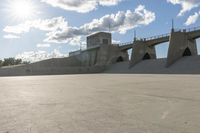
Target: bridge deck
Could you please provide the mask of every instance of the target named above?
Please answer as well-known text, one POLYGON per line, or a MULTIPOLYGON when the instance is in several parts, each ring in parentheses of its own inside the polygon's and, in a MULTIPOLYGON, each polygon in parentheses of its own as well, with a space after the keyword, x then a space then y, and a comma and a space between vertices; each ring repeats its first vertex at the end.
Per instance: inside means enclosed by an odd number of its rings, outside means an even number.
MULTIPOLYGON (((149 46, 154 46, 159 44, 162 43, 168 42, 170 38, 170 34, 168 33, 169 34, 164 34, 160 35, 147 38, 139 39, 135 40, 138 41, 143 41, 149 46)), ((189 34, 191 38, 191 39, 195 39, 200 38, 200 27, 194 27, 196 28, 182 29, 183 30, 178 29, 178 30, 176 28, 177 33, 179 31, 181 32, 185 32, 189 34)), ((121 50, 127 50, 132 48, 132 45, 134 45, 134 42, 130 42, 126 43, 117 44, 119 45, 121 50)))
MULTIPOLYGON (((143 41, 149 46, 154 46, 159 44, 162 43, 168 42, 170 37, 170 33, 166 34, 164 34, 156 36, 149 37, 147 38, 138 39, 135 41, 143 41)), ((181 32, 185 32, 189 34, 191 38, 191 39, 195 39, 200 38, 200 27, 196 27, 194 28, 185 29, 179 30, 181 29, 176 29, 176 32, 180 31, 181 32)), ((132 48, 134 44, 133 40, 132 42, 123 43, 117 44, 112 44, 114 45, 118 45, 122 51, 128 50, 132 48)), ((95 46, 88 49, 82 50, 85 51, 99 48, 101 46, 97 45, 99 46, 95 46)))

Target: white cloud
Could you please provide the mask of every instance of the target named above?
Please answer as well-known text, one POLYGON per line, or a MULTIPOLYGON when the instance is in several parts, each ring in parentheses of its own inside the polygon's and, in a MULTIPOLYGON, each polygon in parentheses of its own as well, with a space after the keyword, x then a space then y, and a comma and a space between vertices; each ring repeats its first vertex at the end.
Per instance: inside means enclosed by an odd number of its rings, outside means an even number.
POLYGON ((51 46, 50 44, 37 44, 37 47, 40 48, 47 48, 51 46))
POLYGON ((59 50, 55 49, 53 49, 55 50, 49 53, 45 51, 34 51, 24 52, 20 54, 16 55, 17 60, 18 59, 23 59, 21 60, 25 61, 35 62, 48 59, 53 58, 59 58, 66 57, 69 55, 67 54, 62 54, 59 50))
POLYGON ((184 14, 184 13, 189 11, 193 9, 194 8, 198 7, 200 3, 200 0, 167 0, 167 2, 169 2, 175 5, 177 4, 181 5, 182 8, 178 15, 179 16, 185 15, 184 14))
POLYGON ((111 6, 116 5, 123 0, 99 0, 99 4, 105 6, 111 6))
POLYGON ((24 33, 29 32, 31 28, 40 29, 38 30, 46 31, 50 31, 62 29, 62 28, 67 27, 68 23, 64 20, 66 19, 62 17, 57 17, 55 18, 42 20, 40 19, 31 21, 27 21, 24 23, 18 25, 12 26, 6 26, 3 30, 4 32, 16 34, 20 34, 24 33))
POLYGON ((112 43, 114 44, 118 44, 122 42, 119 40, 114 40, 113 38, 112 43))
POLYGON ((198 19, 200 15, 200 13, 196 13, 198 12, 194 13, 193 15, 189 16, 186 22, 185 23, 186 26, 196 23, 196 22, 198 19))
POLYGON ((19 39, 21 37, 13 34, 8 34, 3 36, 5 39, 19 39))
POLYGON ((67 21, 62 17, 52 18, 53 19, 40 20, 28 21, 22 24, 21 24, 14 26, 8 26, 4 28, 4 32, 10 33, 21 34, 27 32, 29 32, 32 28, 44 31, 46 31, 46 39, 44 39, 44 42, 49 43, 66 43, 74 45, 74 44, 79 45, 82 41, 82 37, 86 35, 88 35, 92 33, 102 31, 106 31, 117 32, 122 34, 127 32, 127 31, 139 26, 143 26, 148 25, 154 21, 156 17, 155 18, 155 13, 152 12, 148 10, 144 8, 144 6, 140 5, 133 11, 128 10, 126 11, 119 11, 118 13, 114 14, 106 15, 99 19, 95 19, 89 23, 87 23, 79 27, 73 27, 69 26, 67 21))
POLYGON ((99 19, 94 19, 92 22, 85 24, 78 28, 76 27, 66 27, 65 29, 61 30, 54 31, 47 34, 48 38, 46 40, 47 42, 52 41, 62 42, 78 36, 81 36, 88 35, 95 32, 102 31, 109 31, 122 33, 126 33, 127 31, 139 26, 146 25, 148 25, 154 21, 156 17, 155 18, 155 13, 154 13, 150 11, 146 10, 144 6, 140 5, 133 11, 127 10, 126 12, 122 11, 120 11, 116 14, 114 14, 106 15, 99 19))
POLYGON ((54 7, 58 7, 65 10, 71 11, 75 11, 81 13, 86 13, 96 9, 99 5, 108 6, 116 5, 123 0, 41 0, 41 2, 44 2, 54 7))

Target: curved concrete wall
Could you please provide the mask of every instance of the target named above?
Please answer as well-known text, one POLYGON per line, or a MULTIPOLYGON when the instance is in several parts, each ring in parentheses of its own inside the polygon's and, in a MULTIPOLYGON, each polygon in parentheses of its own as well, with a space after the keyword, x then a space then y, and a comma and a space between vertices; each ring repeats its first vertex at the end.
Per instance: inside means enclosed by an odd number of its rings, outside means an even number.
POLYGON ((80 57, 81 56, 72 56, 74 57, 60 58, 55 58, 38 62, 26 65, 16 66, 11 67, 3 68, 0 69, 0 76, 13 76, 32 75, 44 75, 61 74, 74 74, 93 73, 98 73, 103 71, 105 67, 103 66, 84 66, 80 65, 82 64, 80 57))

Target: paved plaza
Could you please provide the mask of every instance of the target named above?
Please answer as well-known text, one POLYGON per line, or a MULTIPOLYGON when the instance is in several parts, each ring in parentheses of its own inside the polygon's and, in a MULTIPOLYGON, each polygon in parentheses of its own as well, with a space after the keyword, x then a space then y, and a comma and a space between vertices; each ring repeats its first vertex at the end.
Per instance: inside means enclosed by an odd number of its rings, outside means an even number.
POLYGON ((196 133, 200 132, 200 75, 145 75, 123 74, 94 74, 92 75, 72 75, 50 76, 38 76, 16 77, 0 77, 0 133, 196 133))

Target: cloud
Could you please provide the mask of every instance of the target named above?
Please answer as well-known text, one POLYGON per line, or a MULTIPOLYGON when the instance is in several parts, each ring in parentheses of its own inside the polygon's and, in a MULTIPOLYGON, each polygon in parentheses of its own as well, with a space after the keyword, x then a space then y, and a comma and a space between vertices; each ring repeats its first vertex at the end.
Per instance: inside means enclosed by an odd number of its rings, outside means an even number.
POLYGON ((101 18, 92 20, 90 23, 87 23, 79 27, 75 27, 69 26, 67 21, 64 20, 66 19, 62 17, 52 18, 53 19, 40 20, 28 21, 22 24, 21 24, 14 26, 8 26, 4 28, 4 32, 18 34, 29 32, 32 28, 44 31, 46 31, 46 37, 44 40, 45 43, 66 43, 74 45, 74 44, 78 45, 83 41, 82 37, 86 35, 88 35, 95 32, 104 31, 110 31, 114 33, 119 33, 123 34, 132 29, 136 27, 148 25, 154 21, 156 17, 154 12, 152 12, 146 9, 143 5, 139 5, 134 11, 126 10, 128 11, 119 11, 118 13, 114 14, 109 14, 102 17, 101 18))
POLYGON ((112 6, 116 5, 123 0, 99 0, 99 4, 105 6, 112 6))
POLYGON ((114 14, 106 15, 99 19, 94 19, 92 22, 85 24, 78 28, 76 27, 66 27, 65 29, 61 30, 54 31, 47 34, 48 38, 45 39, 46 42, 50 42, 53 41, 58 43, 61 42, 68 40, 75 37, 80 36, 88 35, 95 32, 101 31, 105 31, 118 32, 122 34, 127 32, 127 31, 139 26, 146 25, 148 25, 154 21, 156 17, 155 18, 155 13, 152 12, 145 9, 145 7, 141 5, 140 5, 133 11, 127 10, 126 12, 122 11, 120 11, 116 14, 114 14))
POLYGON ((38 29, 44 31, 49 31, 58 30, 64 28, 68 26, 68 24, 65 20, 65 18, 61 17, 57 17, 55 18, 42 20, 40 19, 31 21, 27 21, 24 23, 18 25, 12 26, 6 26, 3 30, 4 32, 16 34, 20 34, 24 33, 29 32, 31 28, 38 29))
POLYGON ((186 22, 185 23, 186 26, 188 26, 192 24, 196 23, 196 22, 198 19, 200 15, 200 11, 199 13, 197 12, 196 11, 193 15, 189 16, 186 22))
POLYGON ((198 7, 200 3, 200 0, 167 0, 167 2, 169 2, 175 5, 179 4, 179 6, 180 4, 182 8, 178 15, 179 16, 185 15, 184 14, 184 13, 189 11, 193 9, 194 8, 198 7))
POLYGON ((117 44, 121 43, 121 41, 119 40, 114 40, 113 38, 112 43, 117 44))
POLYGON ((99 5, 106 6, 111 6, 116 5, 123 0, 42 0, 40 1, 48 4, 54 7, 56 7, 66 10, 71 11, 75 11, 81 13, 86 13, 91 11, 97 9, 97 8, 99 5))
POLYGON ((25 61, 35 62, 48 59, 53 58, 59 58, 66 57, 69 55, 67 54, 62 54, 59 50, 55 49, 53 51, 49 53, 45 51, 34 51, 24 52, 20 54, 16 55, 17 60, 18 59, 23 59, 21 60, 25 61))
POLYGON ((8 34, 3 36, 5 39, 19 39, 21 37, 13 34, 8 34))
POLYGON ((51 46, 50 44, 37 44, 37 47, 40 48, 47 48, 51 46))

